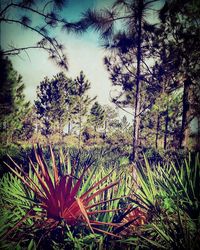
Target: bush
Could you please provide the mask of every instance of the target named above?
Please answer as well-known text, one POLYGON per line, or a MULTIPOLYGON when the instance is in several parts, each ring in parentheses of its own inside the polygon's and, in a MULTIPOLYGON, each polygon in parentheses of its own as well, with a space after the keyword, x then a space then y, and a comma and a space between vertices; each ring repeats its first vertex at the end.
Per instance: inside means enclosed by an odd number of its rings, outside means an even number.
POLYGON ((190 157, 186 160, 181 162, 176 166, 172 161, 170 164, 150 166, 148 161, 145 157, 145 166, 138 166, 137 171, 137 180, 139 188, 135 193, 133 201, 143 209, 145 209, 148 216, 148 223, 143 226, 142 233, 139 237, 141 246, 150 249, 190 249, 199 249, 200 245, 200 238, 199 234, 200 228, 200 177, 200 163, 199 154, 196 153, 195 160, 190 157))

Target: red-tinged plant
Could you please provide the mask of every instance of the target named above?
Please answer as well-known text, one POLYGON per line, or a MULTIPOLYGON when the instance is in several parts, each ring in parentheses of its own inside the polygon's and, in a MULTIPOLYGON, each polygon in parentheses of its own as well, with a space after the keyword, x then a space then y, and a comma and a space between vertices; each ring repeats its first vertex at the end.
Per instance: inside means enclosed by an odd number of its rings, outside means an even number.
POLYGON ((133 233, 137 232, 138 234, 139 230, 139 227, 147 223, 147 215, 143 210, 142 212, 141 208, 130 205, 129 204, 125 211, 123 211, 121 215, 117 218, 117 223, 121 223, 121 226, 113 230, 113 233, 121 235, 133 235, 133 233))
MULTIPOLYGON (((104 203, 112 201, 110 200, 105 201, 101 199, 102 194, 106 191, 117 185, 119 181, 112 182, 101 187, 108 178, 110 173, 100 180, 91 186, 86 191, 84 186, 84 192, 80 192, 81 191, 83 179, 89 166, 85 167, 80 177, 74 177, 73 167, 71 172, 60 176, 56 163, 55 157, 52 148, 50 147, 53 175, 48 167, 43 157, 42 151, 39 147, 35 152, 35 155, 38 167, 36 167, 30 158, 30 164, 37 178, 35 180, 25 173, 19 165, 10 158, 17 169, 13 169, 10 165, 6 164, 11 171, 20 178, 24 185, 30 189, 35 195, 37 204, 41 209, 41 211, 34 214, 29 211, 29 215, 37 219, 37 224, 50 230, 54 229, 62 221, 71 226, 75 225, 78 223, 83 223, 87 224, 92 232, 97 231, 116 236, 115 235, 99 228, 99 226, 104 225, 119 227, 122 224, 96 221, 94 216, 100 213, 113 212, 118 209, 107 210, 97 209, 94 208, 104 203), (77 194, 81 193, 81 195, 77 194)), ((27 215, 23 218, 27 219, 27 215)))
POLYGON ((123 222, 127 222, 132 220, 135 219, 135 221, 131 224, 134 226, 140 226, 146 223, 147 221, 147 214, 140 209, 142 208, 137 207, 133 209, 124 217, 123 222))

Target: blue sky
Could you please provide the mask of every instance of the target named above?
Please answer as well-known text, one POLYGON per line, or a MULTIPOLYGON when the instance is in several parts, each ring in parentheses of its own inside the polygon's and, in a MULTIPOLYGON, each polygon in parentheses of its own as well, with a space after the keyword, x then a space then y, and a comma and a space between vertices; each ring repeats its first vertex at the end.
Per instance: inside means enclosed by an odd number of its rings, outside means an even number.
MULTIPOLYGON (((81 36, 70 34, 56 30, 52 30, 55 37, 64 45, 66 54, 69 62, 69 71, 65 73, 73 78, 78 75, 81 70, 83 70, 90 82, 92 87, 90 93, 93 96, 98 95, 98 99, 100 103, 105 104, 109 103, 109 95, 108 90, 111 85, 108 74, 103 64, 103 57, 105 54, 104 50, 98 46, 98 35, 94 32, 88 32, 81 36)), ((28 99, 32 101, 36 98, 36 88, 45 76, 51 77, 60 71, 60 70, 53 62, 48 59, 48 54, 42 50, 32 49, 22 53, 18 56, 14 56, 10 57, 16 70, 23 76, 23 80, 26 88, 25 93, 28 99)), ((38 35, 16 24, 4 24, 1 28, 1 45, 3 49, 8 49, 10 45, 20 47, 32 45, 41 39, 38 35)), ((88 8, 100 8, 105 5, 106 1, 88 0, 84 1, 76 0, 77 1, 69 0, 69 5, 61 12, 66 19, 71 21, 79 18, 80 14, 88 8)))

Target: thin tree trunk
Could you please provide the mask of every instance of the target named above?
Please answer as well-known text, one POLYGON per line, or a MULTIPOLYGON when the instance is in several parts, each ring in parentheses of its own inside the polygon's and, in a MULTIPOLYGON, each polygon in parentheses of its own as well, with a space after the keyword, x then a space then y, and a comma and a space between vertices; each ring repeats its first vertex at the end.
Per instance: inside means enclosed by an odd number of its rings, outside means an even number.
POLYGON ((180 136, 179 147, 182 148, 187 145, 186 141, 187 139, 186 134, 187 122, 187 118, 189 111, 189 90, 191 83, 191 81, 188 77, 184 82, 183 92, 182 103, 182 123, 181 127, 180 136))
POLYGON ((138 152, 139 136, 140 118, 140 82, 141 64, 141 45, 142 39, 141 41, 142 31, 142 12, 141 10, 138 14, 138 27, 137 50, 137 62, 136 81, 136 86, 135 101, 133 125, 133 144, 132 159, 130 160, 134 161, 137 160, 138 156, 138 152))
POLYGON ((81 146, 81 142, 82 136, 81 137, 82 125, 82 116, 80 112, 79 115, 79 130, 78 143, 78 147, 80 151, 81 146))
POLYGON ((157 118, 156 131, 155 145, 156 149, 158 148, 158 139, 159 135, 160 123, 160 115, 158 112, 157 118))
MULTIPOLYGON (((50 145, 51 143, 50 138, 50 134, 46 134, 45 137, 46 137, 47 145, 50 145)), ((36 142, 39 143, 39 141, 36 142)))
POLYGON ((198 129, 196 143, 196 150, 199 151, 200 151, 200 116, 197 116, 198 122, 197 120, 198 124, 198 129))
POLYGON ((105 121, 105 125, 104 129, 105 139, 107 135, 107 121, 105 121))
POLYGON ((79 130, 78 143, 79 152, 81 148, 81 137, 82 123, 82 114, 81 113, 82 109, 81 100, 79 100, 79 130))
POLYGON ((71 133, 71 120, 69 118, 68 123, 68 135, 72 134, 71 133))
POLYGON ((169 119, 169 115, 168 104, 167 102, 167 106, 165 120, 165 125, 164 140, 164 148, 166 151, 167 146, 167 142, 168 132, 169 119))
POLYGON ((60 143, 62 144, 63 141, 61 140, 63 139, 62 136, 62 130, 61 123, 61 119, 59 119, 59 131, 60 143))
POLYGON ((80 113, 79 120, 79 150, 81 147, 81 136, 82 124, 82 120, 81 115, 80 113))

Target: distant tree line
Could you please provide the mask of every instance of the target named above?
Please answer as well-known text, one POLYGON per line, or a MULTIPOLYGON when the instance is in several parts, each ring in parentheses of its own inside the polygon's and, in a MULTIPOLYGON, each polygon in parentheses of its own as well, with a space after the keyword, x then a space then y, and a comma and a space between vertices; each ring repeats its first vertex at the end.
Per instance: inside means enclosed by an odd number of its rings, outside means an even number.
MULTIPOLYGON (((38 143, 55 143, 62 144, 70 142, 74 146, 80 147, 84 144, 88 145, 103 144, 104 142, 108 144, 118 144, 119 135, 121 135, 122 142, 126 141, 127 131, 132 129, 125 116, 120 122, 117 109, 107 105, 101 105, 96 99, 96 97, 91 98, 88 94, 91 85, 82 71, 80 72, 79 76, 74 79, 68 77, 62 72, 56 75, 51 80, 47 77, 37 86, 37 97, 33 105, 25 100, 24 89, 24 85, 22 82, 22 78, 14 69, 11 62, 8 58, 1 54, 0 62, 2 74, 1 83, 1 106, 0 110, 1 114, 1 129, 0 133, 1 141, 1 146, 8 146, 13 143, 27 144, 38 143), (126 128, 123 126, 126 122, 126 128)), ((128 144, 130 144, 130 135, 129 140, 128 144)))

